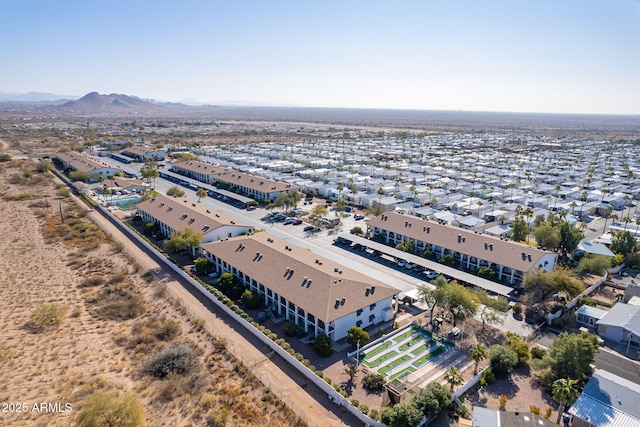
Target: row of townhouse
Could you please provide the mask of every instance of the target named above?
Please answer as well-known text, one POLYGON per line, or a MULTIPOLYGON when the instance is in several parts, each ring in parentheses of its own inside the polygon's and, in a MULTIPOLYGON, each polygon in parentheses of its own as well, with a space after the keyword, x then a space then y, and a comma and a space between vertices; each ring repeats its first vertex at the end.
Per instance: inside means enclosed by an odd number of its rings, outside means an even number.
POLYGON ((60 152, 52 155, 52 160, 55 165, 65 170, 81 171, 88 174, 90 182, 97 182, 101 176, 104 180, 111 177, 117 173, 121 173, 122 169, 113 166, 95 158, 86 156, 82 154, 74 152, 60 152))
POLYGON ((160 195, 140 203, 137 212, 144 222, 157 222, 164 236, 190 228, 203 234, 202 244, 197 248, 192 248, 194 254, 199 253, 211 261, 219 273, 228 272, 233 274, 248 288, 260 293, 273 312, 296 324, 307 333, 315 335, 325 334, 335 341, 345 337, 349 328, 356 326, 364 328, 394 319, 393 299, 398 294, 397 290, 375 279, 302 248, 266 233, 252 233, 252 227, 222 213, 187 199, 175 198, 160 195))
POLYGON ((175 172, 198 180, 207 184, 226 183, 232 188, 238 189, 248 196, 253 198, 258 201, 271 200, 275 199, 279 194, 299 190, 300 186, 290 183, 268 179, 251 174, 241 172, 228 168, 209 164, 197 161, 188 161, 173 164, 171 170, 175 172))
POLYGON ((307 333, 312 335, 325 334, 335 341, 345 337, 350 327, 357 326, 364 328, 393 320, 394 315, 393 302, 398 290, 368 276, 300 247, 266 233, 257 233, 250 236, 244 236, 208 243, 202 245, 203 254, 214 264, 218 272, 228 272, 236 276, 247 288, 257 292, 264 298, 266 306, 276 315, 296 324, 307 333))
MULTIPOLYGON (((137 213, 145 223, 150 222, 157 223, 162 234, 166 237, 170 236, 174 231, 184 231, 187 227, 201 233, 203 237, 202 243, 210 242, 233 237, 252 232, 253 227, 221 212, 185 198, 176 198, 159 195, 138 204, 137 213)), ((199 248, 192 248, 195 254, 199 248)))
POLYGON ((526 274, 534 270, 553 271, 557 262, 557 254, 494 236, 447 225, 413 216, 391 212, 380 215, 367 223, 367 232, 370 238, 381 236, 385 243, 395 245, 403 241, 413 240, 417 254, 429 248, 438 260, 447 254, 452 255, 460 269, 475 271, 484 266, 492 268, 497 274, 497 279, 512 286, 520 286, 526 274))

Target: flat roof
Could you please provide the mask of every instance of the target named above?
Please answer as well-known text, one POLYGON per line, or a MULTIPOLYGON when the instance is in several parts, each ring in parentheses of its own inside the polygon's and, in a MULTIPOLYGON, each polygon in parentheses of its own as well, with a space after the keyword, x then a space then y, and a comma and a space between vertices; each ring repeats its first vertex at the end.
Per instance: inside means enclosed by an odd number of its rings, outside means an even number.
POLYGON ((402 259, 444 275, 446 275, 482 288, 493 293, 504 296, 508 296, 514 289, 514 288, 497 283, 466 272, 405 252, 396 249, 380 243, 345 232, 338 235, 338 237, 351 241, 400 259, 402 259))

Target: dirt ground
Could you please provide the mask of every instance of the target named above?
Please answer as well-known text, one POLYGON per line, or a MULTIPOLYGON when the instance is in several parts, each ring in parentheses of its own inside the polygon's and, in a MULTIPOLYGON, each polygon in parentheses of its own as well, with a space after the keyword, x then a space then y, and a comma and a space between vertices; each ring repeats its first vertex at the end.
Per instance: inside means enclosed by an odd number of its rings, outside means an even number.
POLYGON ((301 425, 305 424, 225 349, 226 342, 214 338, 190 312, 172 298, 160 270, 145 276, 146 270, 89 221, 83 218, 86 207, 79 210, 67 196, 56 196, 55 182, 46 173, 29 175, 24 171, 30 167, 24 160, 0 163, 0 272, 0 329, 2 333, 0 344, 0 401, 19 405, 27 410, 0 413, 0 426, 71 426, 87 400, 95 391, 133 392, 144 406, 146 426, 183 426, 204 425, 225 420, 226 425, 301 425), (157 380, 141 372, 145 361, 156 351, 176 342, 185 343, 195 352, 197 369, 187 383, 179 378, 157 380), (53 304, 64 310, 60 326, 47 325, 41 332, 32 328, 32 314, 40 307, 53 304), (171 319, 177 333, 175 338, 159 339, 137 334, 153 322, 163 322, 171 319), (111 289, 129 298, 121 305, 109 295, 111 289), (53 409, 38 412, 32 405, 46 403, 53 409), (60 211, 67 224, 75 224, 67 230, 63 228, 60 211))

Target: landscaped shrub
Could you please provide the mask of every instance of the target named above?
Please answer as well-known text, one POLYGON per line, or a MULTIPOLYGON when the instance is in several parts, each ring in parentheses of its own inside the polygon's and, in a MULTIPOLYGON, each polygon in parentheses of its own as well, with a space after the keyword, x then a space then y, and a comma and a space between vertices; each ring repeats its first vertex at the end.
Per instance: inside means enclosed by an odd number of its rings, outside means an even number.
POLYGON ((372 409, 369 414, 368 414, 370 418, 374 420, 378 420, 379 414, 378 410, 374 409, 372 409))
POLYGON ((365 415, 367 415, 369 411, 369 407, 365 404, 362 404, 359 408, 361 412, 365 415))
POLYGON ((289 322, 290 323, 287 323, 283 329, 285 335, 290 336, 294 336, 295 334, 298 330, 299 329, 297 325, 289 322))
POLYGON ((358 408, 360 404, 359 400, 355 399, 353 399, 352 398, 351 403, 354 407, 358 408))

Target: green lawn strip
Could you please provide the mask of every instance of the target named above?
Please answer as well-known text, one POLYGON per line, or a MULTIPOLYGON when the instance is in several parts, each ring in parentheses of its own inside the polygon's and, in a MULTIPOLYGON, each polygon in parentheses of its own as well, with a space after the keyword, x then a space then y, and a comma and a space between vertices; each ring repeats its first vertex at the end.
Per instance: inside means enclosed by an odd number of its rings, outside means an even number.
POLYGON ((393 345, 393 341, 385 341, 372 349, 372 350, 367 352, 366 354, 362 353, 361 357, 364 358, 370 358, 383 351, 393 345))
POLYGON ((387 353, 380 357, 372 361, 363 361, 362 363, 366 366, 371 368, 376 367, 383 363, 385 361, 389 359, 398 355, 399 354, 397 351, 393 350, 388 353, 387 353))
POLYGON ((411 351, 411 353, 413 356, 417 356, 426 350, 428 350, 430 346, 430 343, 425 343, 416 348, 411 351))
POLYGON ((389 364, 377 371, 379 372, 379 373, 384 375, 385 373, 394 368, 406 362, 412 358, 407 355, 405 355, 395 360, 389 364))
POLYGON ((394 381, 416 370, 416 368, 412 366, 410 366, 397 373, 392 375, 389 380, 393 382, 394 381))
POLYGON ((400 351, 404 351, 406 350, 413 345, 419 342, 424 341, 424 337, 420 335, 421 336, 418 336, 405 343, 401 346, 399 348, 400 351))
POLYGON ((398 343, 410 336, 416 333, 416 331, 412 328, 411 328, 406 332, 405 332, 402 334, 397 336, 393 336, 392 339, 396 343, 398 343))
POLYGON ((423 365, 428 361, 434 358, 440 354, 446 351, 446 348, 443 344, 436 349, 426 355, 421 357, 413 362, 412 365, 413 366, 417 368, 421 367, 423 365))

